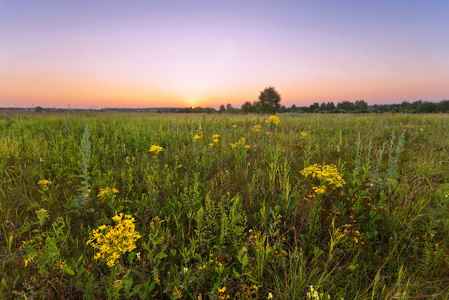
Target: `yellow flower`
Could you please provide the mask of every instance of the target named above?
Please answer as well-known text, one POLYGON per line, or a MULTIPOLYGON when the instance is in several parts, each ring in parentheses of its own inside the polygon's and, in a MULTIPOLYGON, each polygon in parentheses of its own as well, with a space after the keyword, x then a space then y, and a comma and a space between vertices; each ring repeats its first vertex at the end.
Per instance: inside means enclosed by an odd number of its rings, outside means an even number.
POLYGON ((425 130, 422 128, 420 128, 420 131, 423 132, 425 130))
POLYGON ((195 134, 193 138, 195 142, 203 138, 202 137, 202 136, 197 135, 195 134))
POLYGON ((278 125, 280 123, 280 119, 276 116, 272 116, 268 117, 265 121, 267 123, 272 123, 276 125, 278 125))
POLYGON ((48 180, 41 180, 37 183, 40 185, 48 185, 52 184, 52 182, 48 180))
POLYGON ((302 132, 299 134, 303 137, 306 137, 308 134, 306 132, 302 132))
POLYGON ((251 130, 254 132, 260 132, 261 130, 261 125, 254 125, 253 129, 251 130))
POLYGON ((238 126, 234 124, 232 127, 235 128, 238 126))
POLYGON ((272 299, 273 297, 272 293, 270 292, 269 291, 267 299, 272 299))
POLYGON ((100 259, 106 262, 109 267, 114 266, 116 261, 120 258, 120 255, 131 251, 136 248, 135 242, 142 236, 135 230, 134 220, 131 216, 121 213, 111 218, 117 223, 114 227, 102 225, 96 230, 92 230, 90 239, 86 242, 99 251, 94 257, 94 259, 100 259))
POLYGON ((213 146, 214 144, 215 143, 210 143, 209 146, 213 146))
POLYGON ((113 188, 106 187, 106 188, 100 190, 99 194, 97 196, 100 200, 104 201, 112 198, 113 199, 115 198, 115 194, 119 193, 119 191, 117 189, 113 188))
POLYGON ((224 293, 226 290, 226 286, 224 286, 224 287, 220 289, 219 287, 218 291, 220 293, 224 293))
POLYGON ((165 150, 163 148, 163 147, 158 146, 156 145, 152 145, 149 150, 150 153, 154 153, 156 157, 161 151, 165 150))

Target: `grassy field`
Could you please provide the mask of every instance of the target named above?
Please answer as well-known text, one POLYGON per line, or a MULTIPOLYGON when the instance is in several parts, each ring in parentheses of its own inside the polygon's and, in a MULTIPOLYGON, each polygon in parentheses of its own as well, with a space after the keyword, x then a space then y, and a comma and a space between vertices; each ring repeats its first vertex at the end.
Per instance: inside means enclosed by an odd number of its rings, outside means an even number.
POLYGON ((276 116, 121 114, 29 114, 0 115, 0 157, 1 171, 0 200, 1 298, 28 299, 81 299, 329 299, 429 299, 449 299, 449 115, 348 115, 305 115, 285 114, 276 116))

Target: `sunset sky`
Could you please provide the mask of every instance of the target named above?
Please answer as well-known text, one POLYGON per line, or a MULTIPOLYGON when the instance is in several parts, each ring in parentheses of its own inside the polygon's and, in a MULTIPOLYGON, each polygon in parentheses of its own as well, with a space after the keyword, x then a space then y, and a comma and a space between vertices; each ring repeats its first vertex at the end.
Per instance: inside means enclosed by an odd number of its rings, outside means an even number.
POLYGON ((339 1, 301 0, 291 1, 259 0, 247 1, 93 0, 0 0, 0 107, 30 107, 34 106, 72 108, 217 106, 229 103, 238 108, 246 101, 256 101, 261 90, 268 86, 274 86, 282 96, 281 105, 309 105, 315 102, 366 100, 369 104, 396 103, 419 100, 438 101, 449 98, 449 1, 380 0, 376 1, 344 0, 339 1))

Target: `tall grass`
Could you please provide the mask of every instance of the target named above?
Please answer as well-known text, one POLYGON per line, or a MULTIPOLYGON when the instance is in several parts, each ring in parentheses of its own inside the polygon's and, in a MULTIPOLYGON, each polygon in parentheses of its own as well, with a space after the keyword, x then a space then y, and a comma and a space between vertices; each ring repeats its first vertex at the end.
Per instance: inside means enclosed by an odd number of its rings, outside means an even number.
POLYGON ((449 175, 448 171, 449 127, 446 115, 280 115, 280 125, 267 121, 265 116, 185 115, 136 114, 0 115, 0 163, 2 170, 0 192, 1 297, 30 299, 53 298, 227 299, 295 299, 311 297, 314 289, 318 298, 329 295, 331 299, 406 299, 411 298, 444 299, 449 297, 449 175), (87 244, 93 230, 115 226, 114 217, 121 213, 131 216, 140 238, 117 259, 117 264, 111 267, 96 257, 100 251, 87 244), (314 165, 334 165, 345 181, 343 187, 333 187, 327 182, 302 175, 301 170, 314 165), (148 152, 153 144, 164 149, 158 153, 148 152), (318 186, 325 186, 325 192, 317 192, 318 186), (253 131, 255 125, 260 125, 260 131, 253 131))

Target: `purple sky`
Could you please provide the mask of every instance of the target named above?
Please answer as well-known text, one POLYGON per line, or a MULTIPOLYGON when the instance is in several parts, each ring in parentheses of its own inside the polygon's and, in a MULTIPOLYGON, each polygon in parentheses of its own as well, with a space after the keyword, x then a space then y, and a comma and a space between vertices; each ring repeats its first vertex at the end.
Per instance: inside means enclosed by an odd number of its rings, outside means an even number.
POLYGON ((212 1, 145 1, 130 0, 126 1, 0 0, 0 106, 87 107, 102 108, 106 107, 217 106, 230 103, 237 108, 246 101, 255 101, 262 90, 271 84, 282 94, 282 105, 309 105, 314 102, 321 102, 365 99, 369 104, 394 103, 419 100, 438 101, 449 98, 449 1, 212 1))

